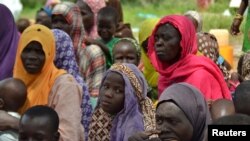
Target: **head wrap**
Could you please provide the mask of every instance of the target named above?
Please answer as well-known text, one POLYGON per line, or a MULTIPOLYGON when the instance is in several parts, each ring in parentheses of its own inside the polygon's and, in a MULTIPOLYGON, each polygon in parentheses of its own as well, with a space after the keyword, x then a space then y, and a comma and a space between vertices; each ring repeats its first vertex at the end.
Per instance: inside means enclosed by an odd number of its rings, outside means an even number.
POLYGON ((51 90, 57 77, 61 75, 66 73, 66 71, 57 69, 54 64, 55 50, 55 39, 53 34, 51 30, 46 27, 42 25, 35 24, 27 28, 21 35, 18 47, 15 65, 14 68, 14 77, 17 78, 21 79, 26 85, 28 89, 28 94, 27 99, 24 105, 20 110, 21 114, 29 108, 35 105, 46 105, 48 102, 48 97, 51 90), (23 63, 21 59, 21 55, 23 51, 26 47, 31 41, 36 41, 40 43, 44 52, 45 56, 45 62, 41 72, 40 72, 36 74, 31 74, 27 72, 23 65, 23 63))

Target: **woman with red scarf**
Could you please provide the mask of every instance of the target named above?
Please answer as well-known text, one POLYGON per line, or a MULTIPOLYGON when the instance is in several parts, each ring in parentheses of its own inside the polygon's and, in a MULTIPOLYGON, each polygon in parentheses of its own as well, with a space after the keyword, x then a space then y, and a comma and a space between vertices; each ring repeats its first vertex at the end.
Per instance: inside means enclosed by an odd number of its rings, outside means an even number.
POLYGON ((206 99, 209 103, 217 99, 223 98, 227 99, 231 99, 230 93, 222 73, 215 63, 203 56, 196 56, 197 48, 196 36, 195 29, 193 25, 189 19, 184 16, 176 15, 171 15, 162 18, 158 23, 152 33, 149 39, 148 48, 149 49, 148 54, 152 64, 156 69, 160 75, 158 82, 158 89, 160 94, 168 87, 172 84, 180 82, 185 82, 190 84, 194 86, 200 90, 203 94, 206 99))

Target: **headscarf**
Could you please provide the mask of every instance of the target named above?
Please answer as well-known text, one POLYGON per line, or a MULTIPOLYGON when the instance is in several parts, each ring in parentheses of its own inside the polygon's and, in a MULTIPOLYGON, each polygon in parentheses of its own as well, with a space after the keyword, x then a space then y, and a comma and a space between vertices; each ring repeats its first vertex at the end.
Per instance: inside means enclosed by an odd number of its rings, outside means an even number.
POLYGON ((97 14, 101 8, 105 7, 106 5, 105 0, 83 0, 91 9, 94 14, 94 24, 90 34, 91 36, 91 37, 95 38, 95 39, 99 37, 97 30, 97 14))
POLYGON ((146 97, 147 93, 147 84, 142 74, 138 68, 133 64, 114 64, 106 73, 102 81, 102 85, 107 76, 111 72, 115 72, 121 74, 125 82, 125 94, 124 107, 118 114, 113 117, 103 111, 101 107, 98 106, 94 113, 92 117, 92 122, 90 126, 89 140, 100 140, 123 141, 127 141, 128 137, 132 135, 134 132, 147 130, 151 130, 155 129, 155 110, 153 107, 152 101, 146 97))
POLYGON ((242 76, 244 80, 250 80, 250 52, 248 52, 243 55, 242 66, 242 76))
POLYGON ((197 11, 189 10, 191 11, 187 11, 184 15, 189 16, 196 20, 198 24, 198 26, 196 30, 198 31, 196 32, 201 32, 202 30, 202 25, 203 23, 202 18, 198 12, 197 11))
MULTIPOLYGON (((141 60, 142 59, 144 67, 143 72, 145 77, 148 82, 149 85, 153 87, 157 87, 158 79, 159 75, 156 71, 152 64, 151 65, 150 58, 149 60, 147 53, 143 50, 145 49, 141 49, 142 56, 141 60)), ((150 36, 155 26, 159 20, 158 18, 150 18, 152 19, 148 19, 142 22, 139 29, 139 43, 142 48, 142 46, 143 41, 144 41, 150 36)))
POLYGON ((92 111, 92 107, 90 103, 90 97, 87 85, 86 84, 80 74, 78 64, 77 64, 73 46, 72 41, 68 34, 61 30, 57 29, 53 29, 52 31, 54 34, 54 35, 56 42, 56 56, 54 62, 54 63, 57 68, 66 70, 69 74, 71 74, 82 87, 83 91, 81 108, 82 110, 82 121, 81 121, 84 127, 85 131, 85 137, 87 137, 88 133, 88 129, 91 117, 92 111))
POLYGON ((182 82, 186 82, 193 85, 201 91, 207 100, 215 100, 221 98, 231 99, 230 93, 226 83, 224 80, 223 75, 217 66, 209 59, 203 56, 196 56, 197 48, 197 43, 195 31, 194 27, 190 20, 187 17, 179 15, 169 15, 171 16, 166 16, 162 18, 156 26, 149 40, 149 45, 148 43, 149 49, 148 54, 151 61, 153 65, 156 69, 161 75, 159 79, 158 88, 160 93, 166 88, 174 83, 182 82), (182 49, 181 51, 181 55, 178 61, 171 65, 160 61, 157 57, 154 46, 155 42, 154 36, 156 32, 160 26, 165 24, 169 23, 179 30, 181 37, 180 45, 182 49), (204 77, 204 75, 213 76, 213 79, 207 79, 213 84, 217 83, 219 85, 215 85, 212 87, 202 87, 201 80, 197 76, 202 76, 204 77), (192 75, 196 71, 197 77, 192 75))
POLYGON ((211 121, 208 108, 205 100, 200 91, 191 85, 190 85, 186 83, 177 83, 172 85, 166 89, 164 91, 160 97, 159 100, 157 107, 161 104, 167 101, 173 101, 184 113, 190 122, 193 127, 193 136, 191 140, 192 141, 202 141, 205 136, 206 127, 211 121))
POLYGON ((136 53, 138 58, 142 57, 141 56, 141 51, 140 47, 138 43, 135 39, 129 38, 120 38, 114 43, 113 47, 114 46, 115 48, 116 44, 120 43, 118 42, 127 41, 133 45, 134 49, 136 49, 136 53))
POLYGON ((45 105, 49 102, 48 101, 49 94, 53 86, 56 79, 61 75, 66 73, 66 71, 57 69, 54 64, 55 52, 56 51, 55 46, 55 39, 53 34, 51 30, 44 26, 43 25, 35 24, 36 25, 29 26, 21 35, 18 47, 15 65, 14 68, 14 78, 18 78, 22 80, 26 85, 28 89, 28 94, 27 99, 24 105, 20 110, 21 114, 29 108, 35 105, 45 105), (40 43, 45 54, 45 62, 41 72, 40 72, 36 74, 31 74, 26 71, 23 65, 21 58, 21 54, 27 45, 32 41, 36 41, 40 43))
POLYGON ((54 8, 51 15, 61 15, 66 19, 68 23, 72 28, 71 33, 70 31, 70 36, 73 42, 75 54, 79 48, 85 47, 85 45, 83 42, 84 35, 85 33, 82 21, 82 19, 79 7, 75 4, 70 2, 64 2, 57 4, 54 8))
POLYGON ((0 36, 0 60, 0 80, 6 79, 7 78, 12 77, 13 73, 13 69, 15 61, 16 53, 19 37, 18 31, 15 23, 14 18, 11 12, 5 5, 1 4, 0 5, 0 18, 2 22, 1 21, 0 28, 1 29, 0 36))

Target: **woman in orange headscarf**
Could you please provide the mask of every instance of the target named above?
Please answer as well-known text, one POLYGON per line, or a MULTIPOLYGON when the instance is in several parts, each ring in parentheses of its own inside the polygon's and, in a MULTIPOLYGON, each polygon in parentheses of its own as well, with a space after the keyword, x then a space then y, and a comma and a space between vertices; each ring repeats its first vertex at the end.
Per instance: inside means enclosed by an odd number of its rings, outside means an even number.
POLYGON ((83 140, 83 129, 80 125, 81 117, 81 111, 80 106, 81 102, 82 90, 72 75, 68 74, 63 70, 57 69, 53 63, 55 55, 55 41, 54 36, 51 30, 44 26, 40 25, 34 25, 27 28, 22 34, 18 46, 16 60, 14 68, 14 77, 22 80, 26 85, 28 89, 28 94, 27 99, 24 105, 20 110, 20 113, 22 113, 32 106, 39 105, 46 105, 53 108, 57 112, 59 116, 60 122, 59 128, 60 136, 60 140, 74 140, 78 141, 83 140))

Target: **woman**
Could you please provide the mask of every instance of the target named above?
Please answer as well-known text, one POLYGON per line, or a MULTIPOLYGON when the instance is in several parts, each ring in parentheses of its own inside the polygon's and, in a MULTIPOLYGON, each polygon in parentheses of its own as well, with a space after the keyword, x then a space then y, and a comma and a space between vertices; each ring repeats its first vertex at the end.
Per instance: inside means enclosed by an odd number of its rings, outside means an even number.
POLYGON ((230 93, 222 74, 217 66, 209 59, 205 57, 201 56, 196 56, 197 50, 197 43, 195 31, 194 27, 192 23, 187 17, 179 15, 169 15, 171 16, 166 16, 161 19, 156 26, 149 40, 148 48, 149 46, 148 54, 151 61, 153 65, 160 74, 158 84, 159 95, 166 88, 170 86, 171 84, 181 82, 186 82, 194 86, 201 91, 204 96, 209 103, 214 100, 221 98, 231 99, 230 93))
MULTIPOLYGON (((206 137, 207 126, 211 121, 208 108, 205 100, 200 91, 191 85, 184 83, 176 83, 165 89, 160 98, 157 106, 156 115, 156 131, 146 132, 134 135, 130 137, 129 141, 143 141, 148 139, 150 135, 154 133, 154 132, 158 134, 160 140, 193 141, 203 141, 206 137)), ((158 139, 152 138, 152 141, 158 139)))
POLYGON ((147 84, 143 76, 140 71, 135 65, 131 64, 114 64, 107 72, 104 77, 100 89, 100 96, 98 106, 95 110, 92 116, 92 121, 90 127, 89 140, 94 141, 127 141, 129 136, 138 131, 151 130, 155 129, 155 122, 154 109, 151 101, 146 97, 147 91, 147 84))
POLYGON ((46 27, 42 25, 34 25, 27 28, 20 37, 14 70, 14 77, 23 80, 26 85, 28 89, 28 94, 27 99, 24 105, 20 110, 20 113, 22 113, 32 106, 39 105, 47 105, 52 108, 58 113, 60 121, 59 129, 60 135, 60 140, 74 140, 78 141, 83 140, 83 128, 79 125, 81 121, 81 110, 80 108, 82 96, 82 90, 80 86, 76 81, 72 75, 68 74, 63 70, 57 69, 54 64, 55 50, 55 39, 53 34, 51 30, 46 27))
POLYGON ((90 118, 92 113, 92 109, 90 101, 90 96, 88 90, 88 88, 83 79, 80 75, 79 69, 74 52, 72 41, 68 34, 61 30, 55 29, 54 29, 51 31, 55 34, 54 35, 56 42, 56 54, 55 58, 54 63, 57 68, 66 70, 68 73, 72 75, 81 86, 83 91, 82 98, 81 108, 82 110, 82 119, 81 123, 83 124, 85 130, 85 134, 86 138, 88 134, 88 129, 90 121, 90 118))
POLYGON ((62 2, 64 3, 57 4, 54 8, 52 12, 52 27, 57 29, 61 29, 67 33, 68 34, 69 34, 73 42, 74 48, 75 53, 77 57, 77 62, 78 62, 81 74, 84 78, 85 81, 89 88, 89 91, 93 101, 95 102, 99 94, 99 88, 103 74, 106 70, 105 63, 105 56, 103 52, 99 46, 94 45, 86 46, 84 40, 84 29, 80 12, 80 10, 76 4, 68 2, 62 2))
POLYGON ((2 22, 1 21, 0 28, 1 29, 0 36, 0 44, 1 48, 0 55, 0 80, 2 80, 6 78, 12 77, 13 73, 13 69, 15 60, 16 53, 19 37, 18 31, 15 23, 14 18, 11 12, 5 5, 1 4, 0 5, 0 18, 2 22))
POLYGON ((188 17, 192 22, 194 24, 197 34, 198 52, 198 54, 201 54, 211 59, 220 69, 224 76, 225 81, 228 82, 230 78, 230 74, 228 70, 229 70, 232 68, 228 69, 227 67, 228 63, 226 61, 219 53, 219 46, 217 40, 215 36, 211 34, 206 32, 202 32, 202 19, 200 15, 197 11, 187 11, 184 15, 188 17))

